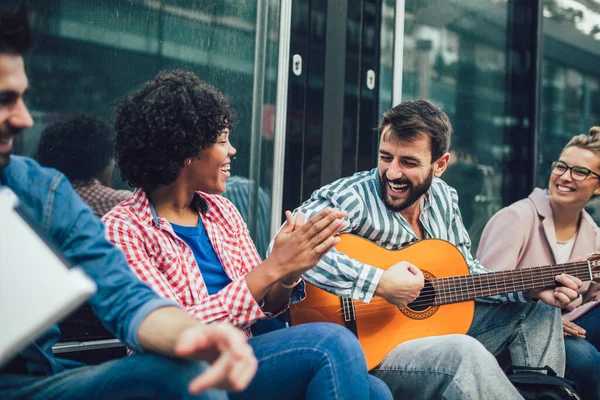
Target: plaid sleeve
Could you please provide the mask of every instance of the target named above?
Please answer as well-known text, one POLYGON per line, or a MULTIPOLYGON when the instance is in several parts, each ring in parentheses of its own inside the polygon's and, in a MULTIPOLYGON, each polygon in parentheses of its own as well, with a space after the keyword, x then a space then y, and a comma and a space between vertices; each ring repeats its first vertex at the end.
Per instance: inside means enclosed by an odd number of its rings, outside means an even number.
POLYGON ((181 302, 173 289, 162 274, 155 268, 151 259, 146 251, 146 247, 143 236, 130 222, 117 218, 108 216, 103 219, 106 227, 106 238, 123 251, 130 267, 142 281, 146 282, 153 288, 155 292, 166 298, 174 300, 181 304, 181 302))

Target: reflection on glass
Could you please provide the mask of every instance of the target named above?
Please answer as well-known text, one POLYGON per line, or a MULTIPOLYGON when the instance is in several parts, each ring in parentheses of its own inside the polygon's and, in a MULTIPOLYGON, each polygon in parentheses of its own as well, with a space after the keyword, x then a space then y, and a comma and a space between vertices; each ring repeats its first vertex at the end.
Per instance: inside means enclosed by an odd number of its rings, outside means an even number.
MULTIPOLYGON (((254 216, 256 219, 258 228, 255 236, 253 240, 259 253, 262 258, 266 258, 266 251, 270 241, 270 221, 271 199, 269 191, 259 187, 258 194, 258 211, 254 216)), ((249 198, 248 194, 252 191, 253 182, 245 177, 239 176, 231 176, 227 182, 227 188, 223 196, 230 200, 236 207, 245 221, 248 221, 249 213, 249 198)))
MULTIPOLYGON (((600 61, 600 3, 594 0, 544 0, 542 88, 540 105, 539 168, 540 173, 536 180, 539 187, 546 187, 550 172, 549 165, 560 153, 563 146, 572 136, 582 133, 587 133, 591 126, 600 125, 600 70, 596 67, 600 61)), ((600 223, 600 213, 595 213, 594 218, 600 223)))
POLYGON ((392 107, 393 64, 394 52, 394 39, 395 17, 395 0, 383 0, 381 7, 380 51, 380 68, 379 73, 380 77, 379 84, 379 110, 378 115, 380 116, 392 107))
POLYGON ((600 41, 600 3, 595 0, 544 0, 543 5, 543 15, 547 20, 555 21, 564 26, 570 28, 575 29, 583 34, 600 41))
MULTIPOLYGON (((238 150, 238 156, 232 165, 232 173, 257 182, 261 191, 271 187, 272 149, 278 39, 279 2, 274 0, 131 0, 126 2, 118 0, 49 0, 42 2, 31 2, 32 20, 35 31, 35 47, 25 56, 31 86, 27 100, 37 125, 23 136, 17 150, 24 154, 33 155, 37 147, 40 133, 46 125, 81 112, 97 115, 108 121, 113 121, 115 103, 144 82, 153 78, 160 70, 178 68, 194 72, 200 79, 213 85, 228 95, 239 119, 232 136, 232 142, 238 150), (255 56, 257 24, 266 25, 264 61, 260 71, 264 77, 263 103, 254 108, 257 115, 253 115, 253 82, 255 74, 255 56), (251 128, 256 118, 261 120, 262 131, 256 133, 259 137, 259 146, 251 150, 251 128), (258 3, 267 11, 258 22, 258 3), (253 160, 255 164, 253 176, 249 176, 253 160)), ((261 227, 256 226, 251 234, 255 240, 261 227)), ((113 181, 113 186, 123 188, 123 184, 118 179, 113 181)), ((248 215, 257 215, 259 205, 255 204, 255 210, 248 215)))
POLYGON ((506 63, 505 56, 507 3, 492 0, 459 2, 407 0, 405 14, 404 63, 402 87, 402 100, 425 98, 440 106, 449 116, 454 128, 452 143, 451 163, 443 178, 458 191, 464 222, 471 236, 475 253, 481 232, 487 221, 502 205, 502 179, 506 172, 502 162, 508 150, 505 140, 505 128, 511 121, 505 114, 506 92, 506 63))

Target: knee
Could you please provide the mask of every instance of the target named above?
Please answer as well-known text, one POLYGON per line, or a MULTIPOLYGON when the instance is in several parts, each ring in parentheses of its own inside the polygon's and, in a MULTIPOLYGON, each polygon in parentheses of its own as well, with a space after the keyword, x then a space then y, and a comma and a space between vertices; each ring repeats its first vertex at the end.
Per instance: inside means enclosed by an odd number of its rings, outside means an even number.
POLYGON ((443 337, 444 339, 444 347, 445 351, 441 353, 443 358, 452 359, 458 362, 475 362, 479 364, 496 363, 495 357, 476 339, 470 336, 464 335, 448 335, 443 337))
POLYGON ((565 347, 567 370, 567 375, 574 376, 580 374, 589 375, 592 371, 597 378, 600 373, 600 354, 593 345, 592 345, 584 339, 579 338, 567 337, 565 340, 565 347))
POLYGON ((362 348, 357 338, 351 331, 344 327, 336 324, 326 323, 314 323, 311 331, 313 336, 320 339, 315 347, 334 359, 343 359, 347 360, 353 357, 365 357, 362 348))

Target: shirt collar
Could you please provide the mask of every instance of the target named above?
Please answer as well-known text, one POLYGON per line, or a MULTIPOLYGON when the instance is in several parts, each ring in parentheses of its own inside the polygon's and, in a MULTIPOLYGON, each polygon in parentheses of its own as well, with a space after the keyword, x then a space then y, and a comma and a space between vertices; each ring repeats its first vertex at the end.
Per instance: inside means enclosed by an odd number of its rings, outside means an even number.
POLYGON ((101 182, 97 179, 93 178, 88 180, 83 180, 73 181, 72 184, 73 188, 78 188, 92 186, 103 186, 101 182))
POLYGON ((549 194, 547 190, 538 188, 535 188, 533 192, 528 196, 533 203, 536 210, 540 216, 544 218, 549 218, 547 217, 553 218, 553 214, 551 206, 549 200, 549 194))
POLYGON ((431 205, 431 193, 433 185, 433 181, 431 186, 428 190, 422 197, 420 201, 420 209, 421 213, 428 209, 431 205))
MULTIPOLYGON (((152 223, 155 227, 160 228, 160 217, 157 212, 155 207, 152 203, 143 189, 136 189, 132 197, 136 210, 139 214, 140 218, 144 223, 148 224, 152 223)), ((209 209, 208 203, 198 192, 194 193, 193 201, 199 212, 208 213, 209 209)))

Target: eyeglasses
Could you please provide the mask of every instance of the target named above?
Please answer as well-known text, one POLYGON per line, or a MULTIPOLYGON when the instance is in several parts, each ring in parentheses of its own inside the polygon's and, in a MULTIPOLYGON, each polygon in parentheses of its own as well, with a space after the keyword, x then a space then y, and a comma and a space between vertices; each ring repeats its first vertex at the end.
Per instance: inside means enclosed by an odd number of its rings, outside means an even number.
POLYGON ((595 175, 596 177, 600 177, 600 175, 584 167, 578 166, 570 167, 565 163, 561 161, 554 161, 552 164, 552 173, 556 175, 561 176, 568 170, 570 170, 570 174, 572 179, 578 181, 584 181, 591 174, 595 175))

